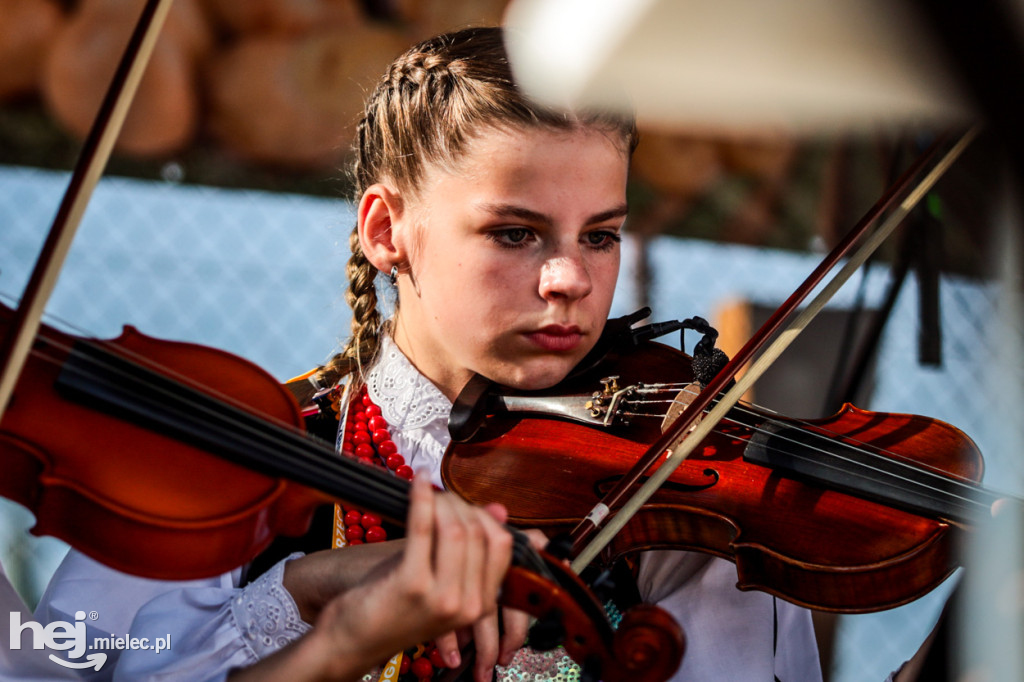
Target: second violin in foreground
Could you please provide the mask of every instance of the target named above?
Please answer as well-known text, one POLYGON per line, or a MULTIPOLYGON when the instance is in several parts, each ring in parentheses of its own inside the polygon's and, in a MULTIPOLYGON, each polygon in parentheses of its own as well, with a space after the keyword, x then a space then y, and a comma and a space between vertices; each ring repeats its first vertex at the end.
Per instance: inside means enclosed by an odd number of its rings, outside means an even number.
MULTIPOLYGON (((339 500, 370 509, 399 524, 408 513, 409 482, 337 454, 330 445, 307 436, 298 406, 286 388, 253 364, 217 349, 155 339, 129 328, 115 341, 98 341, 74 337, 44 326, 0 425, 0 495, 25 505, 38 519, 33 533, 57 536, 97 560, 122 571, 153 578, 180 580, 219 574, 246 563, 267 547, 275 535, 303 535, 319 505, 339 500)), ((533 549, 524 535, 512 529, 514 560, 503 581, 500 603, 538 617, 551 647, 560 643, 594 680, 660 682, 678 669, 684 646, 683 633, 669 615, 656 606, 640 605, 628 611, 617 629, 584 583, 558 559, 533 549)), ((12 311, 0 305, 0 335, 12 311)))

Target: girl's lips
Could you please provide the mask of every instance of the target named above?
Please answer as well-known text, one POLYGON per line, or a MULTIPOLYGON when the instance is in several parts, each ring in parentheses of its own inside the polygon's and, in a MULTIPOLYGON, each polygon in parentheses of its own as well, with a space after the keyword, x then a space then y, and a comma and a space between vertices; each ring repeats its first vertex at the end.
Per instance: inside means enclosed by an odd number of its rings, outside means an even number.
POLYGON ((528 333, 525 336, 542 349, 549 351, 570 351, 580 343, 582 335, 577 327, 565 327, 549 326, 537 331, 528 333))

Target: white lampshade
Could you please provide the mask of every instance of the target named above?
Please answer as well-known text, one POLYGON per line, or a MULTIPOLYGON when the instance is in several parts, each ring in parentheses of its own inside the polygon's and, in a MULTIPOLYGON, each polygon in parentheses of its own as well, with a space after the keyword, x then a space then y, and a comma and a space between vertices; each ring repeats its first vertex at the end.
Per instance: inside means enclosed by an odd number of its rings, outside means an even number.
POLYGON ((953 85, 947 68, 906 7, 893 0, 514 0, 507 14, 510 59, 518 80, 532 96, 551 105, 633 107, 642 123, 675 126, 726 128, 784 127, 798 132, 909 123, 953 123, 973 118, 966 101, 953 85))

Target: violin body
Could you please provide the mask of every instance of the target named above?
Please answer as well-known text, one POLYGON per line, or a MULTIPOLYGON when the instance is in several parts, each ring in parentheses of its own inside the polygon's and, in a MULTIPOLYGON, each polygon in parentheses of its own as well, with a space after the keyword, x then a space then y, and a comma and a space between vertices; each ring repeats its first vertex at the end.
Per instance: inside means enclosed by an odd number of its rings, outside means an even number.
MULTIPOLYGON (((225 573, 254 558, 277 534, 302 535, 314 508, 328 499, 325 495, 282 479, 271 477, 216 457, 175 437, 97 409, 92 399, 72 400, 60 386, 72 349, 90 343, 47 327, 42 333, 16 387, 12 402, 0 425, 0 456, 5 474, 0 479, 0 494, 25 506, 37 516, 33 534, 57 536, 117 570, 164 579, 189 579, 225 573)), ((294 399, 273 377, 247 361, 223 351, 187 343, 157 340, 127 326, 120 337, 102 344, 106 351, 183 378, 261 417, 302 429, 302 419, 294 399)), ((0 312, 1 332, 13 313, 5 307, 0 312)))
MULTIPOLYGON (((695 550, 726 558, 736 563, 739 589, 759 589, 816 609, 844 612, 864 612, 892 607, 920 597, 945 579, 956 567, 956 537, 961 524, 908 511, 805 480, 804 476, 747 460, 766 430, 757 425, 769 419, 775 432, 793 425, 803 433, 824 434, 829 443, 852 443, 879 449, 900 466, 907 464, 960 481, 979 482, 984 469, 981 454, 966 435, 946 423, 920 416, 872 413, 848 405, 831 418, 807 422, 748 411, 740 420, 725 419, 627 524, 606 551, 605 560, 649 549, 695 550)), ((494 500, 507 506, 513 524, 539 527, 552 534, 572 529, 661 434, 660 419, 631 417, 628 421, 600 428, 549 415, 489 410, 478 432, 467 442, 451 445, 441 470, 447 487, 470 500, 494 500)), ((607 375, 616 375, 619 386, 654 382, 689 382, 692 378, 689 357, 662 344, 646 343, 642 349, 627 355, 610 355, 607 362, 562 386, 530 396, 559 393, 589 396, 607 375)))

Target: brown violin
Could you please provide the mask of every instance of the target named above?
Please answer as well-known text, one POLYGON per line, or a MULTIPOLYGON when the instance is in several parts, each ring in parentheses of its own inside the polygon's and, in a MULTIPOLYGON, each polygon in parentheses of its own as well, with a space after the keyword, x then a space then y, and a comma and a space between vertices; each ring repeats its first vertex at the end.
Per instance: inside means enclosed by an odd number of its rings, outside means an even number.
MULTIPOLYGON (((57 536, 103 563, 126 572, 160 579, 188 579, 224 573, 252 559, 278 535, 303 535, 319 505, 338 500, 376 511, 396 524, 405 523, 409 482, 335 453, 332 446, 306 435, 300 410, 290 392, 263 370, 229 353, 193 344, 163 341, 146 336, 129 327, 114 341, 85 340, 43 327, 0 424, 0 494, 26 506, 38 519, 32 533, 57 536)), ((642 605, 628 611, 618 629, 613 629, 601 605, 574 573, 559 560, 533 549, 524 535, 510 528, 514 538, 513 563, 502 586, 501 603, 536 616, 575 660, 596 677, 609 680, 665 680, 677 669, 683 652, 682 632, 672 618, 657 607, 642 605)), ((0 332, 5 331, 13 312, 0 305, 0 332)))
MULTIPOLYGON (((848 405, 828 419, 800 421, 747 406, 736 406, 617 535, 605 553, 605 559, 654 548, 696 550, 731 559, 737 566, 740 589, 759 589, 815 609, 845 612, 877 611, 911 601, 932 589, 956 568, 956 535, 988 515, 997 496, 978 486, 983 470, 982 456, 970 438, 952 426, 928 417, 868 412, 848 405)), ((499 389, 477 390, 473 405, 462 405, 468 422, 454 424, 467 438, 450 446, 441 468, 446 487, 471 500, 495 500, 509 508, 510 522, 555 533, 569 530, 594 507, 698 391, 689 356, 667 346, 648 341, 632 352, 610 352, 605 362, 548 391, 518 394, 499 389)))

